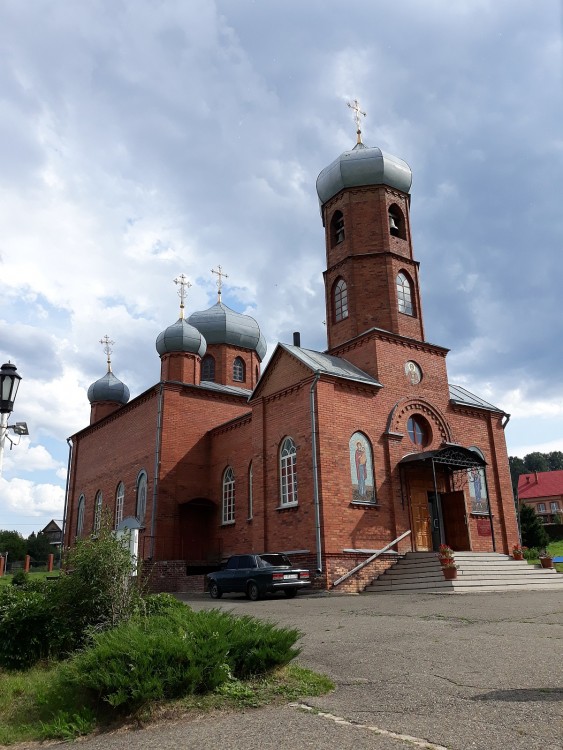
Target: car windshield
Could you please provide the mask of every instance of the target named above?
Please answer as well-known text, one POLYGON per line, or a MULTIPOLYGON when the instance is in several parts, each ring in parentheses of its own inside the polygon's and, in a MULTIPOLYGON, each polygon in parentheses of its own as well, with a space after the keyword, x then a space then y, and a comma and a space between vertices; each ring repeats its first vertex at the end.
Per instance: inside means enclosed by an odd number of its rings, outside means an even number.
POLYGON ((272 566, 291 566, 292 564, 288 557, 283 554, 263 554, 258 558, 261 567, 272 566))

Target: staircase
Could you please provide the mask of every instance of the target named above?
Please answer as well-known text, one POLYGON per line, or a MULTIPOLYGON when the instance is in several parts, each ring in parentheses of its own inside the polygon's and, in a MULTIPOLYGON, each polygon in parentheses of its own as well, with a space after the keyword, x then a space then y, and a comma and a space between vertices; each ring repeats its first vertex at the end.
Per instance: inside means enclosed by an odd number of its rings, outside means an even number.
POLYGON ((459 566, 456 579, 452 581, 445 581, 436 552, 408 552, 399 561, 366 587, 365 593, 381 593, 385 592, 404 593, 457 593, 515 591, 522 590, 563 590, 563 575, 558 573, 553 569, 544 569, 539 566, 533 566, 524 561, 516 561, 507 555, 495 553, 454 552, 455 563, 459 566))

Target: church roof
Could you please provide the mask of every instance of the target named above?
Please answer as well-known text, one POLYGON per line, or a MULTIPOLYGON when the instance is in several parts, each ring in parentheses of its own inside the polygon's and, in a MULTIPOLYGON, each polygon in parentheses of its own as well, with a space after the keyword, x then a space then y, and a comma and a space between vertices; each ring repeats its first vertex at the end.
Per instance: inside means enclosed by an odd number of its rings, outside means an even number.
POLYGON ((156 340, 156 348, 159 355, 162 355, 170 353, 185 352, 196 354, 201 357, 205 354, 206 348, 206 341, 200 331, 183 318, 180 318, 173 324, 169 326, 159 334, 156 340))
POLYGON ((243 348, 255 350, 261 361, 265 357, 267 347, 265 339, 255 319, 250 316, 238 313, 219 301, 208 310, 195 312, 189 317, 188 321, 193 326, 204 336, 208 344, 229 344, 243 348))
POLYGON ((324 204, 344 188, 384 184, 397 189, 405 193, 409 192, 412 182, 412 173, 408 164, 400 158, 385 153, 376 147, 368 147, 362 143, 357 143, 353 149, 344 152, 320 173, 317 179, 317 192, 320 202, 324 204))
POLYGON ((109 370, 104 376, 90 385, 87 394, 90 403, 106 401, 125 404, 129 401, 130 393, 128 387, 121 381, 109 370))
POLYGON ((279 344, 279 346, 294 356, 314 372, 364 383, 378 387, 383 387, 380 382, 359 368, 341 358, 312 350, 306 349, 292 345, 279 344))
POLYGON ((202 381, 199 385, 200 388, 210 390, 222 392, 227 394, 231 394, 239 396, 246 396, 248 399, 252 393, 252 390, 234 386, 227 385, 210 381, 202 381))
POLYGON ((460 386, 449 384, 450 401, 455 404, 463 406, 470 406, 475 408, 479 408, 504 414, 504 411, 472 393, 460 386))

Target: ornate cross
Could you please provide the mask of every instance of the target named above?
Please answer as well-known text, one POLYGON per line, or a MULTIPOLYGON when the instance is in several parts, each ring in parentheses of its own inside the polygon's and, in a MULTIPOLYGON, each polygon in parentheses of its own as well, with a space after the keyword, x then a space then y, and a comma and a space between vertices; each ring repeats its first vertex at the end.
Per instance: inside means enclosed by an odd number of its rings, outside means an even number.
POLYGON ((354 111, 354 120, 356 125, 357 131, 357 143, 362 143, 361 136, 361 117, 367 117, 366 113, 361 110, 359 103, 357 99, 352 102, 348 102, 347 106, 354 111))
POLYGON ((111 357, 112 351, 111 346, 115 344, 115 342, 111 340, 107 334, 98 342, 103 345, 103 350, 107 357, 107 362, 108 372, 111 372, 111 357))
POLYGON ((179 295, 181 301, 180 308, 180 318, 184 318, 184 302, 187 295, 187 291, 192 285, 183 273, 173 280, 175 284, 179 285, 178 295, 179 295))
POLYGON ((217 265, 217 269, 211 269, 212 273, 217 275, 218 279, 216 283, 218 290, 218 301, 221 302, 222 284, 222 278, 228 278, 227 274, 223 272, 221 265, 217 265))

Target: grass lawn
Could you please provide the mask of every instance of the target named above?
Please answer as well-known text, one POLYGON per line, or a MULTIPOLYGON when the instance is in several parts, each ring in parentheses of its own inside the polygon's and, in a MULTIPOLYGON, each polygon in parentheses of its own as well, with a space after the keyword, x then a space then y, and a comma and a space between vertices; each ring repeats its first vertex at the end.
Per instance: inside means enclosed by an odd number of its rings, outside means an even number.
MULTIPOLYGON (((548 546, 547 551, 554 557, 563 556, 563 540, 560 540, 551 542, 548 546)), ((554 563, 554 566, 558 573, 563 573, 563 563, 554 563)), ((527 563, 534 565, 539 565, 540 563, 539 559, 527 559, 527 563)))
MULTIPOLYGON (((50 573, 44 572, 30 572, 30 580, 44 580, 48 576, 58 576, 60 572, 59 570, 54 570, 50 573)), ((0 587, 4 586, 11 585, 12 579, 12 574, 6 574, 0 578, 0 587)))

